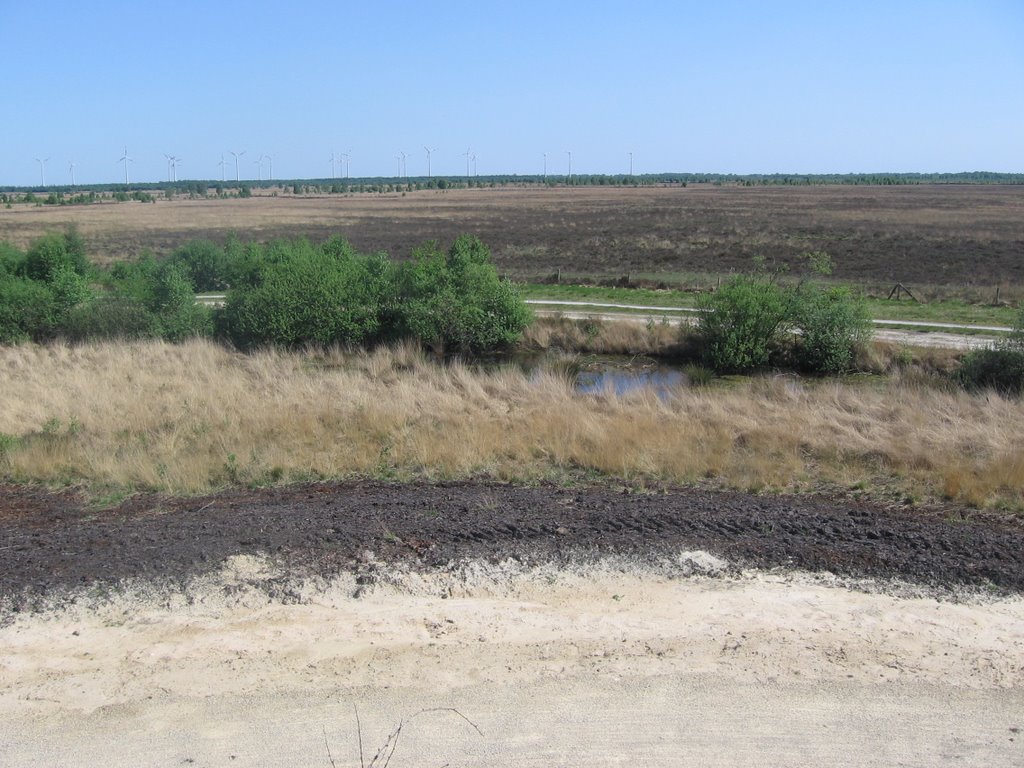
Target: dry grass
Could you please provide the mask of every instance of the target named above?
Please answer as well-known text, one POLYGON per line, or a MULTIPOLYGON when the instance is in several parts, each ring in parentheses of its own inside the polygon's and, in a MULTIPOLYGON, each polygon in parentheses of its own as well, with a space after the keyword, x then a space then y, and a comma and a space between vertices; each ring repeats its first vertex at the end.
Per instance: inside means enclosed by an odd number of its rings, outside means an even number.
POLYGON ((619 355, 645 355, 680 356, 687 350, 687 335, 681 331, 680 326, 664 322, 652 322, 648 323, 615 321, 606 322, 599 319, 579 320, 560 317, 541 317, 535 319, 525 331, 521 344, 524 348, 539 350, 560 350, 584 353, 619 355))
POLYGON ((346 476, 453 478, 479 476, 525 481, 600 473, 633 481, 714 482, 744 489, 797 490, 835 485, 923 497, 945 497, 976 505, 1021 506, 1024 489, 1024 406, 1017 400, 894 382, 858 386, 833 382, 806 383, 791 377, 756 379, 731 387, 685 389, 666 401, 646 394, 579 396, 558 369, 529 375, 511 367, 482 373, 460 364, 436 366, 411 347, 364 352, 238 354, 206 341, 175 346, 154 342, 0 347, 0 433, 0 471, 15 480, 158 489, 176 493, 198 492, 234 483, 263 483, 346 476))

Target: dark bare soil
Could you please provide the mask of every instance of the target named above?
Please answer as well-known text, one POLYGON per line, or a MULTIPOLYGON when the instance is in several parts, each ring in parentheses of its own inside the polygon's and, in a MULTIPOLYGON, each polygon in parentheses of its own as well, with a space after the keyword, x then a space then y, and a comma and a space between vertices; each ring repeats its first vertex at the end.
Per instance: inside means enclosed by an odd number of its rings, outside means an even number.
POLYGON ((844 576, 895 579, 929 586, 986 588, 999 593, 1024 592, 1024 526, 983 516, 951 518, 950 511, 898 508, 817 497, 763 497, 685 489, 638 493, 609 488, 516 487, 483 483, 390 485, 374 483, 305 485, 255 491, 237 490, 203 498, 134 497, 116 508, 95 511, 74 491, 55 492, 24 486, 0 486, 0 593, 21 607, 76 587, 113 584, 133 577, 174 584, 219 566, 225 558, 239 554, 268 554, 296 574, 360 571, 370 550, 377 560, 428 568, 464 558, 519 558, 527 562, 558 561, 582 555, 619 554, 643 558, 690 549, 707 550, 742 566, 828 571, 844 576))

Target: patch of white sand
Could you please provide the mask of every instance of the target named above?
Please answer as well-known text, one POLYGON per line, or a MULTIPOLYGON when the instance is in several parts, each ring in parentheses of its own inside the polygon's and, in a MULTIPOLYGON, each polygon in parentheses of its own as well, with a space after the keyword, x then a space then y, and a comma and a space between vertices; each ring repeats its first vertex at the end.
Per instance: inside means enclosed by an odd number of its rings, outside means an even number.
POLYGON ((407 724, 394 765, 650 765, 829 764, 828 754, 844 765, 911 764, 1024 764, 1024 737, 1009 729, 1024 728, 1024 599, 962 600, 851 589, 833 580, 793 574, 748 573, 719 576, 729 565, 705 553, 683 553, 674 561, 642 566, 616 560, 564 568, 473 562, 435 574, 379 569, 371 586, 360 586, 352 576, 292 584, 288 603, 266 596, 266 582, 281 578, 265 561, 241 556, 182 593, 147 592, 139 586, 102 601, 81 599, 67 608, 16 616, 0 630, 0 753, 19 757, 16 764, 105 765, 172 764, 187 759, 208 765, 328 765, 323 732, 352 766, 355 704, 359 704, 368 740, 380 742, 391 728, 419 709, 452 705, 482 727, 483 737, 451 713, 426 714, 407 724))

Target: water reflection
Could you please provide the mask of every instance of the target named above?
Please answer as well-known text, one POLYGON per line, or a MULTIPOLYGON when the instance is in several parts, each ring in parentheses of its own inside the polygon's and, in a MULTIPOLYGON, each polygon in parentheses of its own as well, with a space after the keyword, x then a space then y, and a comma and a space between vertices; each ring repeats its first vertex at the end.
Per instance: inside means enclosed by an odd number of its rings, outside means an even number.
POLYGON ((680 388, 691 386, 692 382, 682 366, 676 366, 644 356, 604 355, 568 355, 543 353, 517 354, 475 359, 474 363, 485 371, 505 366, 518 368, 534 380, 549 372, 563 375, 572 381, 575 391, 580 394, 611 394, 621 396, 645 390, 651 391, 664 400, 680 388))
POLYGON ((576 375, 575 385, 576 391, 582 394, 598 394, 611 392, 619 396, 645 389, 653 391, 659 397, 665 400, 674 390, 687 385, 687 377, 681 370, 660 366, 656 368, 634 369, 612 369, 582 370, 576 375))

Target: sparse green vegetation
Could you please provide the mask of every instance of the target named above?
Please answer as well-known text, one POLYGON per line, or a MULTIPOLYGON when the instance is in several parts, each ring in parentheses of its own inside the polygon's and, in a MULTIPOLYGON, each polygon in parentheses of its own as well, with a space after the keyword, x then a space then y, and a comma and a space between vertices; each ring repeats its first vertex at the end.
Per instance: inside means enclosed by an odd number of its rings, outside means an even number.
POLYGON ((992 389, 1003 393, 1019 395, 1024 392, 1024 305, 1021 306, 1012 332, 1004 339, 987 349, 975 350, 966 355, 957 374, 958 381, 964 386, 970 389, 992 389))
POLYGON ((744 373, 767 367, 770 362, 788 362, 801 371, 817 374, 840 374, 851 370, 857 347, 868 341, 871 335, 870 319, 862 301, 847 289, 827 288, 808 282, 793 287, 781 285, 768 276, 741 276, 730 279, 716 292, 702 296, 698 304, 703 311, 697 320, 702 346, 701 355, 706 365, 721 373, 744 373))

